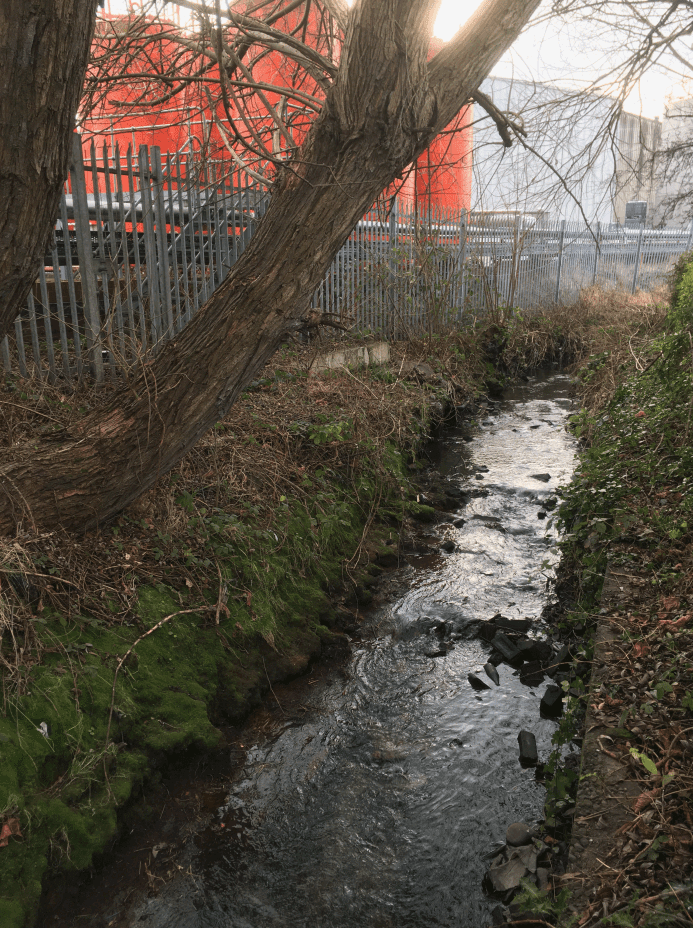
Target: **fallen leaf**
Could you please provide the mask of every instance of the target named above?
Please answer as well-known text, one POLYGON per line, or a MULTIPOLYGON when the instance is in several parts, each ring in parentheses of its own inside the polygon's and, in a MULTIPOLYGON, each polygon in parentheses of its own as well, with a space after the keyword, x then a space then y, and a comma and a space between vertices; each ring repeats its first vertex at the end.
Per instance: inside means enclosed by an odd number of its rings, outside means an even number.
POLYGON ((675 620, 660 620, 657 625, 663 626, 667 626, 672 628, 676 628, 680 627, 684 625, 693 618, 693 614, 689 613, 682 616, 675 620))
POLYGON ((8 845, 10 836, 22 837, 20 829, 20 821, 16 818, 9 818, 2 826, 0 830, 0 847, 4 847, 8 845))
POLYGON ((652 790, 643 792, 638 796, 633 805, 634 812, 638 814, 654 801, 661 792, 661 788, 656 788, 652 790))

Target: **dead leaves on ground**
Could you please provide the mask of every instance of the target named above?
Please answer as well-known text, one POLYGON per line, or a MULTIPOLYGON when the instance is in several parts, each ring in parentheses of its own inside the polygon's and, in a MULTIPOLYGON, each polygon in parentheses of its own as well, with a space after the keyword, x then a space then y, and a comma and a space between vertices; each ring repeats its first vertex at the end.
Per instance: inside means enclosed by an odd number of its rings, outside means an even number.
POLYGON ((2 825, 0 829, 0 848, 8 846, 10 837, 22 838, 19 819, 15 818, 8 818, 2 825))

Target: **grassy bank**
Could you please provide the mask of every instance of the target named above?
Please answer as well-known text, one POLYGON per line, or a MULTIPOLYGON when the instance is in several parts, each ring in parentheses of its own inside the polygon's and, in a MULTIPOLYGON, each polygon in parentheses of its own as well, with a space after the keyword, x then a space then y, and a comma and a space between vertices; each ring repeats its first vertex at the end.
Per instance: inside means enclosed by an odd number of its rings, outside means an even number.
POLYGON ((580 464, 559 512, 565 535, 562 546, 565 597, 574 603, 560 620, 575 657, 566 714, 556 738, 558 743, 585 736, 582 773, 558 769, 551 785, 549 815, 560 809, 564 831, 574 817, 582 838, 554 873, 553 898, 543 902, 530 890, 523 906, 562 926, 676 926, 691 924, 693 840, 693 495, 693 267, 679 266, 671 305, 640 306, 623 297, 623 312, 613 313, 611 322, 577 370, 583 406, 572 422, 581 443, 580 464), (589 682, 590 661, 597 633, 599 674, 589 693, 582 692, 581 678, 589 682), (607 790, 589 772, 607 759, 612 775, 607 790), (602 581, 608 572, 612 596, 601 600, 602 581))
MULTIPOLYGON (((32 923, 46 870, 85 868, 117 838, 118 813, 152 772, 188 748, 213 749, 223 743, 223 724, 242 718, 274 682, 302 672, 331 636, 357 627, 359 605, 369 600, 369 584, 392 558, 391 538, 407 512, 427 515, 411 484, 415 451, 440 413, 480 390, 488 368, 459 339, 436 350, 423 344, 405 346, 388 367, 307 374, 315 350, 286 349, 233 410, 178 468, 113 523, 85 536, 27 531, 3 543, 0 561, 2 700, 0 719, 0 923, 6 928, 32 923), (431 370, 411 371, 412 364, 425 359, 431 370)), ((62 393, 55 388, 10 383, 0 398, 6 445, 67 427, 103 400, 94 392, 62 393)))

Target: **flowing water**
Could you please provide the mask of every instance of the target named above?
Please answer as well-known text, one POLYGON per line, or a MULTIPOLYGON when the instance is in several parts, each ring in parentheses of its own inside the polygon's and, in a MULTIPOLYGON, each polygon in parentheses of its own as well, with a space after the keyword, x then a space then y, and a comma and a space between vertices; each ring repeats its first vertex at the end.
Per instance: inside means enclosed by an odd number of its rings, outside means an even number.
POLYGON ((555 557, 556 532, 537 514, 559 486, 570 481, 575 448, 563 425, 570 406, 568 377, 531 380, 494 405, 471 432, 451 429, 433 447, 434 466, 454 485, 484 489, 458 512, 465 525, 440 524, 434 531, 456 543, 455 552, 416 558, 401 570, 400 595, 368 617, 371 633, 356 645, 345 673, 315 687, 304 720, 286 719, 249 746, 243 767, 205 832, 189 843, 183 871, 154 896, 130 903, 126 924, 156 928, 429 928, 484 928, 494 901, 485 896, 481 885, 491 849, 503 840, 508 823, 540 818, 545 791, 518 761, 517 733, 523 728, 535 733, 540 757, 548 755, 555 722, 540 718, 539 701, 548 680, 531 690, 506 663, 499 666, 500 686, 479 692, 468 684, 468 672, 482 673, 491 647, 475 635, 477 621, 497 614, 533 620, 533 634, 547 633, 540 618, 555 557), (442 648, 434 627, 442 620, 454 647, 439 657, 427 656, 442 648), (533 477, 538 474, 551 474, 548 483, 533 477))

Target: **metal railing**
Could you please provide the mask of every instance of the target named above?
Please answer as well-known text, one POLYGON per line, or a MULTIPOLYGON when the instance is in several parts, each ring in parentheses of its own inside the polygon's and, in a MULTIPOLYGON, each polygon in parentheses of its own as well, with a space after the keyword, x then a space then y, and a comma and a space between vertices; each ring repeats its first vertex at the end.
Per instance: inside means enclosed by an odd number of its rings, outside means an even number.
POLYGON ((201 164, 179 154, 162 156, 158 148, 141 146, 136 157, 131 148, 124 154, 104 148, 99 159, 93 143, 85 160, 80 137, 75 134, 69 177, 64 188, 53 243, 12 333, 0 345, 4 372, 54 381, 61 376, 70 379, 88 374, 98 381, 115 378, 118 369, 130 365, 177 334, 214 292, 245 248, 268 204, 268 190, 250 184, 245 173, 230 174, 218 164, 201 164))
MULTIPOLYGON (((6 374, 52 380, 89 375, 98 381, 115 380, 118 372, 177 335, 221 283, 246 246, 269 202, 268 190, 250 182, 244 173, 230 174, 218 164, 200 164, 178 154, 162 156, 158 148, 96 153, 93 143, 85 160, 80 137, 75 135, 72 162, 52 246, 12 334, 0 342, 0 354, 6 374)), ((424 214, 402 203, 387 212, 374 207, 360 222, 338 254, 313 299, 313 305, 358 330, 390 337, 439 330, 506 308, 537 308, 554 303, 571 304, 588 285, 650 290, 664 279, 674 261, 693 244, 693 229, 682 231, 621 228, 613 225, 548 222, 531 215, 432 210, 424 214)))
POLYGON ((538 221, 520 214, 513 217, 459 212, 432 211, 424 217, 407 207, 393 210, 387 218, 373 210, 356 228, 337 257, 314 301, 321 310, 361 329, 395 337, 411 331, 436 330, 504 308, 532 309, 558 303, 569 305, 575 302, 584 288, 597 285, 605 289, 650 290, 664 282, 675 260, 693 245, 693 224, 689 230, 626 229, 612 224, 538 221))

